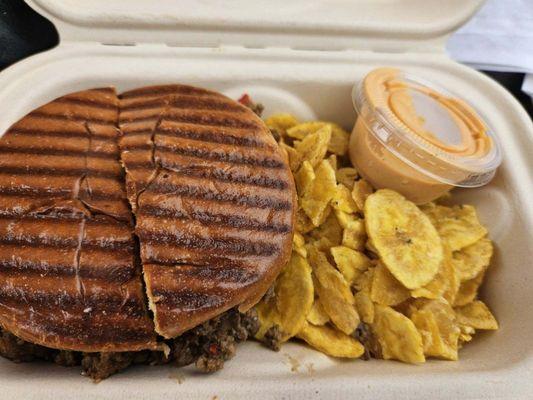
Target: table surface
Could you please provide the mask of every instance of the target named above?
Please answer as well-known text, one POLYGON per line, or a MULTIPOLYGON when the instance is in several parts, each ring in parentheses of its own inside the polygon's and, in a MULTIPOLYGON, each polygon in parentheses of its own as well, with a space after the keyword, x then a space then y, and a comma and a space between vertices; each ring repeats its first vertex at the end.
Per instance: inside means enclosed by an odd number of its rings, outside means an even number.
MULTIPOLYGON (((0 71, 15 62, 28 56, 55 46, 59 40, 57 32, 50 22, 35 12, 22 0, 0 0, 0 71)), ((521 85, 525 74, 482 71, 497 81, 509 90, 533 118, 533 105, 530 97, 521 91, 521 85)))

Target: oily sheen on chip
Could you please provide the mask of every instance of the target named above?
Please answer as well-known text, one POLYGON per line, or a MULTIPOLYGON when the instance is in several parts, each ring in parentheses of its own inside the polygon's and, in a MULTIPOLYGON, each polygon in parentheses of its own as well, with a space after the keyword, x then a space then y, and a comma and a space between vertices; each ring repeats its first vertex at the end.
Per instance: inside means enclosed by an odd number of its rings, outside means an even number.
POLYGON ((136 89, 119 96, 110 88, 88 90, 61 97, 29 114, 11 128, 0 140, 0 300, 0 327, 26 341, 55 349, 91 352, 153 350, 162 348, 156 334, 170 339, 237 306, 246 311, 261 298, 290 256, 294 214, 295 190, 291 174, 286 161, 264 123, 248 108, 216 92, 182 85, 171 85, 136 89))

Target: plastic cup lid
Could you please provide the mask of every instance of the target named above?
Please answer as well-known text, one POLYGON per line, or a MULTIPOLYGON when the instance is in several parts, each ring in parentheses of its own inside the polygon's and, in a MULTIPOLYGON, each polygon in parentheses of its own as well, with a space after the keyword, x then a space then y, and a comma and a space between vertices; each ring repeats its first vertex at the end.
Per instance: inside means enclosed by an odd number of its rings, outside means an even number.
POLYGON ((455 186, 468 187, 482 186, 491 180, 502 159, 499 141, 490 127, 478 111, 457 96, 434 84, 392 68, 380 68, 370 72, 353 90, 352 97, 355 109, 369 131, 391 152, 403 161, 418 171, 440 182, 455 186))

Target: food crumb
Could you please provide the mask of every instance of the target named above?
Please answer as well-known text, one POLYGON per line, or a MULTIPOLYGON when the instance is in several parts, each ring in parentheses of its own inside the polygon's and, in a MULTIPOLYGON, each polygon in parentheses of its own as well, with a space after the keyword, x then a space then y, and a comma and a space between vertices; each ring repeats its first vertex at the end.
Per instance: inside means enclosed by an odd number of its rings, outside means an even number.
POLYGON ((299 372, 299 369, 301 365, 299 361, 295 358, 291 356, 288 354, 283 354, 286 356, 290 366, 291 366, 291 372, 299 372))
POLYGON ((178 371, 176 371, 169 374, 168 377, 173 380, 176 380, 178 384, 182 384, 184 382, 185 378, 184 374, 178 371))
POLYGON ((310 363, 312 362, 308 363, 307 362, 306 366, 308 373, 313 374, 315 371, 314 367, 314 363, 310 363))
POLYGON ((238 102, 251 109, 257 116, 261 117, 264 107, 261 103, 255 103, 247 93, 245 93, 237 100, 238 102))
POLYGON ((275 325, 270 328, 267 331, 264 336, 263 344, 267 347, 271 349, 271 350, 278 351, 280 350, 282 333, 280 330, 278 325, 275 325))

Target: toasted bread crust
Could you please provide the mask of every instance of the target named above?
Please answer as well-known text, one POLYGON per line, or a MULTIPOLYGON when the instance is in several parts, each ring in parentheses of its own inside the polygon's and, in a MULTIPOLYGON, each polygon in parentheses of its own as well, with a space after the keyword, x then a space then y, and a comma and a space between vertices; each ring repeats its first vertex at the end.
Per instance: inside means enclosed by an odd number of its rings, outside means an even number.
POLYGON ((145 282, 157 332, 167 338, 172 338, 237 305, 249 308, 264 294, 288 259, 291 249, 295 202, 295 191, 291 173, 267 127, 251 110, 219 93, 183 85, 168 85, 143 88, 124 93, 121 97, 120 126, 123 135, 120 142, 129 198, 136 216, 136 233, 139 237, 145 282))
POLYGON ((146 309, 139 267, 136 263, 132 218, 126 198, 117 142, 118 99, 113 89, 97 89, 67 95, 33 111, 12 127, 0 140, 0 273, 0 326, 19 337, 33 343, 52 348, 90 352, 105 351, 132 351, 157 348, 153 326, 146 309))
POLYGON ((0 139, 0 218, 0 327, 27 341, 50 348, 88 352, 115 352, 159 349, 155 333, 170 339, 234 307, 247 310, 262 297, 290 256, 296 199, 292 175, 267 127, 251 110, 218 93, 182 84, 142 88, 124 93, 119 100, 112 88, 94 89, 63 96, 32 112, 17 123, 0 139), (148 304, 153 312, 153 322, 147 310, 148 304), (148 302, 143 290, 143 278, 148 302))

